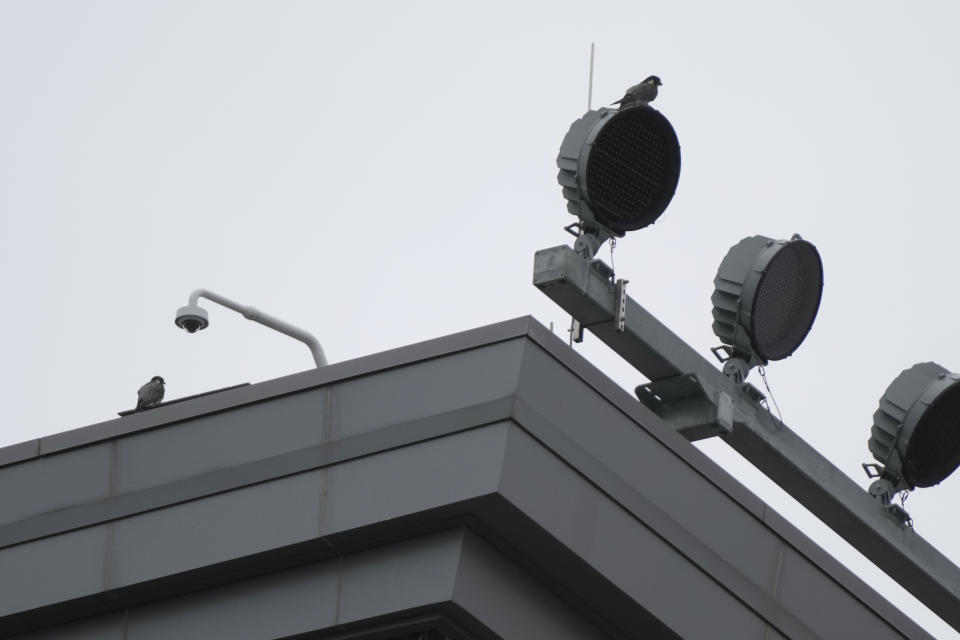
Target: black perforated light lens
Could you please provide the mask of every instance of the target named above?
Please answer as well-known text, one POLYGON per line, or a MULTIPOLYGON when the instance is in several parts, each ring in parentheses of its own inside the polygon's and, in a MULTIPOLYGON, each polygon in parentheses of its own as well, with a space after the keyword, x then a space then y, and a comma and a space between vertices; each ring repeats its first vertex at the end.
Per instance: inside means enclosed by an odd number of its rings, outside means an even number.
POLYGON ((901 488, 929 487, 940 483, 960 467, 960 375, 951 372, 935 362, 920 362, 901 372, 890 384, 881 397, 878 408, 874 413, 868 447, 874 457, 901 488))
POLYGON ((769 360, 778 360, 789 356, 803 341, 810 329, 817 314, 822 290, 822 268, 819 256, 812 244, 804 241, 795 241, 785 245, 772 257, 760 279, 753 299, 752 318, 752 335, 754 348, 762 358, 769 360))
POLYGON ((680 146, 675 132, 667 119, 648 105, 621 110, 605 108, 589 112, 573 123, 562 144, 557 160, 559 169, 558 181, 568 202, 568 210, 589 224, 595 223, 618 235, 652 224, 665 210, 675 193, 680 174, 680 146))
POLYGON ((587 161, 586 188, 588 199, 599 221, 617 231, 627 231, 641 228, 654 222, 668 205, 675 191, 679 175, 679 144, 670 125, 651 109, 630 109, 617 115, 597 135, 587 161))
POLYGON ((938 484, 960 466, 960 383, 955 383, 939 394, 925 411, 917 423, 906 447, 903 470, 905 476, 912 485, 919 487, 926 487, 938 484))
POLYGON ((787 357, 797 349, 809 332, 818 312, 823 286, 822 262, 815 246, 795 235, 789 240, 776 240, 760 235, 745 238, 730 249, 719 266, 714 282, 713 304, 714 332, 738 357, 755 364, 787 357))

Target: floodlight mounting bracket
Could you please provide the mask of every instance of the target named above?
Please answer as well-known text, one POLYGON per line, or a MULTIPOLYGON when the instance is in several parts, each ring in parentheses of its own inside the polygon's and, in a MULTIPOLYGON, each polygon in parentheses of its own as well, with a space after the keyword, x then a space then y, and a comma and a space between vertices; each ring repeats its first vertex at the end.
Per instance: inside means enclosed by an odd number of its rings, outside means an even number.
POLYGON ((862 463, 862 467, 868 478, 873 479, 868 491, 872 496, 880 500, 885 505, 890 503, 894 495, 902 491, 912 491, 915 487, 910 486, 901 475, 878 463, 862 463))
POLYGON ((737 385, 744 385, 749 372, 755 367, 768 364, 767 362, 751 351, 747 352, 725 345, 710 348, 711 352, 723 366, 721 371, 737 385))
POLYGON ((869 495, 879 501, 885 513, 902 527, 913 527, 913 520, 909 513, 900 505, 893 502, 893 497, 902 491, 910 491, 904 480, 881 465, 874 463, 863 463, 862 466, 868 478, 875 479, 868 487, 869 495))
MULTIPOLYGON (((679 379, 670 383, 668 379, 694 374, 704 393, 693 391, 685 397, 706 402, 716 401, 718 413, 725 396, 729 399, 732 429, 718 436, 955 629, 960 630, 960 568, 914 531, 903 526, 904 521, 882 504, 769 411, 759 399, 764 397, 748 382, 738 385, 628 295, 624 331, 616 331, 616 285, 568 246, 557 246, 535 252, 533 284, 651 381, 651 403, 671 397, 671 383, 680 386, 673 399, 679 413, 661 412, 661 420, 677 419, 681 428, 683 385, 693 382, 679 379)), ((697 439, 697 428, 679 432, 690 440, 697 439)), ((690 427, 692 409, 685 414, 690 427)))
POLYGON ((574 251, 583 256, 585 259, 590 260, 597 254, 603 243, 612 238, 618 236, 615 233, 599 225, 581 219, 564 227, 564 230, 576 237, 574 247, 574 251))
POLYGON ((688 373, 662 379, 637 386, 635 392, 638 400, 670 424, 688 440, 696 440, 732 432, 734 424, 734 400, 730 395, 705 383, 696 373, 688 373))

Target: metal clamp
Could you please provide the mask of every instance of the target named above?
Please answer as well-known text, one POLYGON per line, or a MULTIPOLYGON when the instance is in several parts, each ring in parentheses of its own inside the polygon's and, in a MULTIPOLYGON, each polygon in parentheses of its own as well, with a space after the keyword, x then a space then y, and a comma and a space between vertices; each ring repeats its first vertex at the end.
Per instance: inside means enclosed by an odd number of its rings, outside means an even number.
POLYGON ((636 387, 635 393, 639 401, 670 424, 673 428, 686 438, 693 441, 731 432, 734 426, 735 407, 733 398, 726 393, 708 386, 695 373, 690 373, 645 383, 636 387))
POLYGON ((624 330, 626 321, 626 303, 627 301, 626 286, 629 281, 624 279, 617 279, 615 287, 615 294, 616 308, 614 313, 614 317, 616 322, 616 331, 621 334, 624 330))
POLYGON ((571 336, 571 343, 582 343, 584 338, 584 328, 580 321, 574 318, 573 317, 571 324, 570 332, 571 336))

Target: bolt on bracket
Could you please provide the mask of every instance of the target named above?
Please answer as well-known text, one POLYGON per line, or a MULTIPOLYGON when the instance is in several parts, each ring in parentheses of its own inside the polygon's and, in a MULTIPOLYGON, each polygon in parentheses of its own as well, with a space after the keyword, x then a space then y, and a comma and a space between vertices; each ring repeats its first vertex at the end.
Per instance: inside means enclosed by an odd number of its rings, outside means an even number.
POLYGON ((616 323, 616 331, 621 334, 624 330, 626 321, 626 303, 627 301, 626 286, 629 281, 624 279, 617 279, 615 286, 615 298, 617 306, 615 310, 614 316, 616 323))
POLYGON ((670 424, 688 440, 697 440, 732 432, 734 417, 734 402, 730 395, 721 390, 710 389, 696 374, 690 373, 654 381, 637 386, 635 392, 639 401, 670 424))

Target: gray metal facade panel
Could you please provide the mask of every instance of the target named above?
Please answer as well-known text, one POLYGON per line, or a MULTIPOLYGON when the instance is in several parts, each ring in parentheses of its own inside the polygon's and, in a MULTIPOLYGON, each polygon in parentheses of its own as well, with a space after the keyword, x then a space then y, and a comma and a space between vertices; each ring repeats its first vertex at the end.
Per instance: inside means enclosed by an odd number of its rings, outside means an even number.
POLYGON ((331 437, 335 439, 377 429, 391 424, 468 406, 487 400, 511 395, 515 391, 525 339, 516 339, 415 363, 404 367, 402 376, 392 369, 333 385, 331 419, 331 437))
MULTIPOLYGON (((764 502, 699 450, 646 407, 637 401, 636 396, 626 391, 578 353, 570 348, 555 335, 538 323, 534 323, 530 329, 531 341, 550 357, 537 359, 549 368, 551 360, 558 364, 568 373, 593 390, 633 422, 634 426, 650 434, 659 446, 666 448, 687 465, 706 477, 744 509, 760 517, 768 510, 764 502)), ((542 397, 549 399, 548 395, 542 397)))
POLYGON ((40 447, 40 440, 36 439, 19 443, 0 448, 0 467, 36 457, 39 453, 40 447))
MULTIPOLYGON (((230 389, 185 401, 157 407, 149 410, 75 429, 42 437, 39 442, 39 455, 49 455, 101 441, 110 440, 126 435, 169 425, 184 420, 191 420, 201 415, 257 402, 271 396, 264 394, 264 387, 254 389, 248 386, 230 389)), ((275 387, 271 384, 267 387, 275 387)))
POLYGON ((0 550, 0 617, 102 591, 105 587, 108 541, 108 526, 99 526, 65 533, 0 550))
POLYGON ((13 636, 9 640, 126 640, 125 635, 127 612, 122 610, 121 612, 98 616, 69 624, 61 625, 40 631, 13 636))
MULTIPOLYGON (((796 550, 813 566, 831 578, 831 588, 838 594, 850 595, 862 607, 875 613, 890 624, 885 633, 897 637, 930 637, 912 621, 793 526, 772 510, 700 451, 681 438, 647 409, 624 394, 622 389, 605 387, 605 383, 613 384, 591 365, 567 349, 545 349, 560 342, 540 325, 531 328, 531 335, 544 352, 532 347, 525 358, 529 362, 546 363, 543 353, 564 364, 563 370, 552 368, 553 384, 544 385, 542 369, 550 370, 549 364, 521 377, 520 394, 534 398, 527 390, 540 388, 541 407, 550 412, 550 386, 554 386, 561 395, 563 387, 555 378, 568 378, 571 372, 585 384, 599 391, 604 398, 655 438, 661 446, 630 446, 629 451, 638 453, 652 451, 659 455, 671 452, 691 472, 707 481, 705 486, 691 485, 678 481, 692 474, 669 471, 670 483, 653 483, 658 491, 648 491, 642 488, 645 483, 636 484, 639 475, 651 467, 641 464, 616 465, 617 454, 602 453, 603 462, 646 493, 647 497, 668 509, 671 516, 750 578, 759 587, 770 586, 769 578, 765 584, 762 577, 782 548, 796 550), (772 556, 770 544, 745 545, 744 540, 755 540, 759 530, 777 542, 772 556), (748 530, 752 531, 752 536, 741 538, 748 530), (752 557, 757 549, 765 551, 752 557), (685 489, 679 496, 676 491, 685 489)), ((590 450, 598 453, 609 440, 588 435, 580 440, 590 450)), ((564 421, 564 412, 552 412, 551 416, 557 426, 577 426, 577 420, 564 421)))
POLYGON ((554 640, 603 640, 610 638, 570 609, 565 602, 468 530, 456 528, 353 554, 198 591, 113 613, 16 636, 15 640, 163 640, 174 638, 202 638, 206 640, 257 640, 340 630, 364 631, 374 619, 377 627, 391 626, 425 628, 414 621, 428 618, 431 610, 454 616, 478 631, 469 637, 486 640, 495 636, 508 640, 547 638, 554 640))
POLYGON ((827 576, 840 588, 861 602, 863 607, 876 613, 880 619, 886 620, 896 630, 911 637, 929 637, 924 633, 898 609, 874 590, 834 557, 828 554, 824 550, 778 513, 768 509, 764 516, 764 521, 788 541, 788 546, 818 571, 827 576))
POLYGON ((126 518, 114 522, 110 558, 110 588, 117 588, 317 538, 320 530, 321 497, 324 490, 326 470, 319 470, 275 480, 126 518))
MULTIPOLYGON (((530 343, 524 357, 524 368, 518 394, 553 425, 563 430, 582 447, 681 525, 690 531, 757 585, 769 588, 773 582, 781 540, 754 514, 736 503, 693 466, 664 446, 645 429, 638 428, 637 423, 567 370, 556 366, 556 361, 537 345, 530 343)), ((649 428, 661 420, 650 412, 643 424, 649 428)), ((701 452, 691 453, 707 460, 701 452)), ((637 410, 648 411, 644 406, 637 410)))
POLYGON ((346 625, 385 615, 398 614, 423 607, 436 606, 449 601, 453 592, 465 533, 461 528, 424 537, 416 538, 344 557, 339 595, 337 624, 346 625))
POLYGON ((409 514, 466 500, 495 492, 498 485, 509 424, 500 423, 356 459, 330 467, 324 508, 322 534, 328 536, 409 514))
POLYGON ((103 443, 67 452, 60 455, 36 458, 29 463, 0 467, 0 520, 0 525, 19 520, 41 513, 106 498, 111 492, 111 476, 113 464, 113 443, 103 443))
MULTIPOLYGON (((463 551, 457 571, 456 585, 452 599, 454 603, 487 625, 502 638, 520 638, 524 639, 547 638, 551 640, 606 640, 611 637, 586 620, 565 602, 477 536, 468 532, 463 538, 463 551)), ((646 635, 651 640, 656 636, 646 635)))
MULTIPOLYGON (((0 526, 0 548, 73 529, 109 522, 146 512, 290 475, 323 468, 423 441, 511 418, 515 400, 509 397, 496 399, 476 405, 392 425, 388 428, 327 442, 300 450, 218 470, 137 491, 118 494, 107 499, 45 513, 0 526)), ((29 487, 23 487, 22 491, 29 493, 29 487)), ((35 459, 20 464, 33 464, 35 459)))
POLYGON ((806 621, 823 640, 847 640, 851 638, 900 638, 900 634, 885 621, 863 606, 847 591, 839 587, 835 580, 820 570, 807 559, 792 549, 785 549, 782 561, 776 597, 789 610, 806 621))
POLYGON ((200 416, 188 422, 181 422, 166 427, 133 434, 117 439, 117 469, 116 492, 121 493, 158 485, 217 469, 228 467, 308 447, 324 440, 324 422, 327 390, 321 388, 308 390, 221 412, 200 416))
POLYGON ((338 595, 341 577, 339 559, 275 573, 137 607, 130 609, 125 640, 166 640, 194 638, 208 640, 222 638, 232 640, 257 640, 282 637, 335 626, 337 622, 338 595))
POLYGON ((0 466, 22 462, 41 455, 46 455, 196 418, 199 416, 248 405, 284 395, 364 376, 377 372, 466 351, 526 336, 532 327, 541 326, 531 316, 525 316, 397 348, 262 382, 255 385, 239 386, 150 410, 46 436, 39 439, 0 448, 0 466))
POLYGON ((564 462, 552 455, 520 429, 511 432, 501 487, 502 494, 618 587, 685 639, 716 638, 717 629, 723 629, 726 636, 746 640, 762 640, 764 624, 755 612, 746 607, 731 590, 694 563, 623 507, 602 494, 587 478, 566 471, 564 462), (695 601, 699 615, 690 616, 690 603, 695 601))

